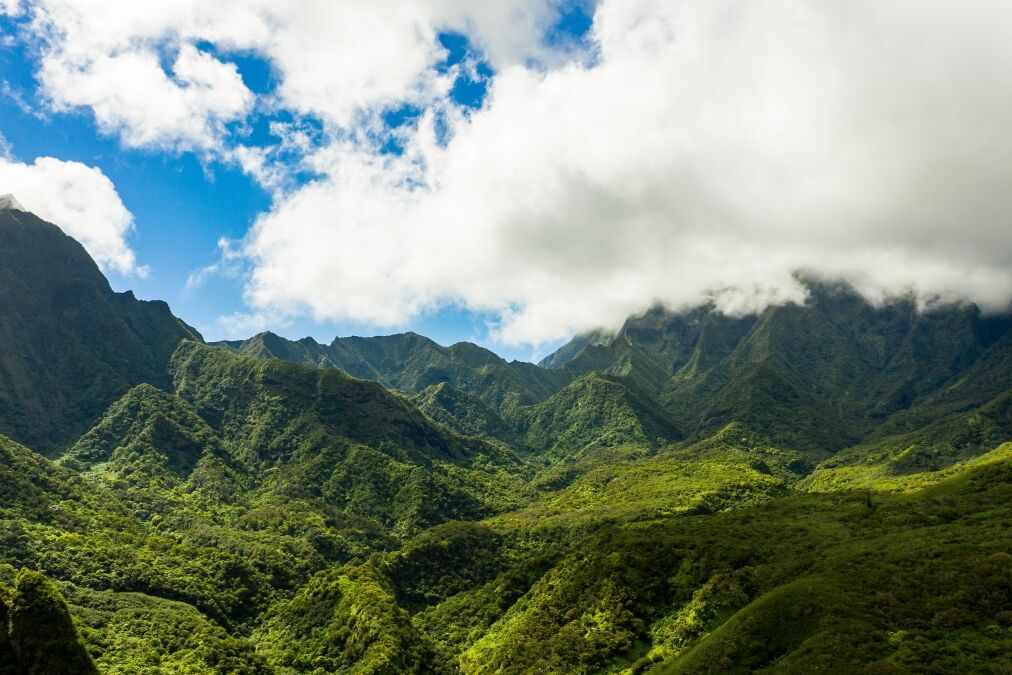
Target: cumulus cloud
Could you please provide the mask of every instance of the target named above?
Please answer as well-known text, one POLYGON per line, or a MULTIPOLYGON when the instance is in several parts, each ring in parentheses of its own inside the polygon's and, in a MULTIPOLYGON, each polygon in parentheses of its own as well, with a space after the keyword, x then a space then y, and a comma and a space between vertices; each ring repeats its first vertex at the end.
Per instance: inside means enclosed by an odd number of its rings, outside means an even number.
POLYGON ((994 310, 1006 309, 1012 294, 1012 239, 1010 232, 1012 157, 1012 43, 1006 38, 1012 7, 1006 0, 849 0, 602 0, 596 4, 588 58, 555 50, 542 39, 556 3, 550 0, 375 2, 261 0, 169 3, 37 0, 26 9, 40 38, 42 84, 55 105, 87 106, 128 144, 216 148, 275 192, 275 204, 253 224, 240 249, 250 270, 246 294, 251 312, 231 319, 235 326, 302 315, 401 326, 419 313, 450 303, 498 315, 497 337, 505 342, 541 342, 594 327, 610 327, 657 301, 676 309, 708 300, 737 315, 805 296, 797 274, 846 279, 875 301, 911 292, 924 304, 968 299, 994 310), (463 115, 447 98, 453 75, 434 67, 445 55, 436 37, 440 30, 462 31, 487 54, 496 72, 482 109, 463 115), (274 127, 283 142, 274 148, 223 147, 227 124, 262 105, 321 120, 320 138, 307 137, 297 124, 274 127), (258 101, 241 81, 226 54, 249 52, 264 57, 275 71, 277 89, 258 101), (381 154, 369 139, 382 122, 378 113, 409 102, 425 113, 397 131, 404 154, 381 154), (295 188, 279 155, 320 178, 295 188))
MULTIPOLYGON (((227 57, 233 54, 263 57, 277 73, 278 88, 262 105, 316 117, 346 128, 360 116, 402 101, 424 101, 444 89, 446 76, 431 68, 446 55, 436 38, 439 30, 467 31, 497 63, 506 64, 547 54, 538 40, 549 15, 550 0, 503 0, 492 3, 473 3, 466 0, 376 0, 368 3, 355 0, 238 0, 157 2, 152 0, 36 0, 19 7, 30 18, 32 35, 40 53, 39 80, 54 109, 89 108, 104 131, 120 136, 127 146, 194 150, 219 154, 225 150, 228 123, 243 119, 250 111, 255 98, 227 57), (216 55, 199 49, 213 43, 216 55)), ((18 12, 19 4, 7 2, 6 12, 18 12)))
POLYGON ((125 145, 132 147, 161 146, 194 150, 209 150, 218 146, 226 123, 244 117, 252 103, 252 95, 242 82, 235 65, 223 63, 185 43, 180 48, 168 74, 164 71, 155 52, 140 49, 82 57, 64 53, 48 57, 43 62, 39 77, 54 109, 59 111, 78 106, 90 107, 100 128, 109 133, 120 135, 125 145))
POLYGON ((25 208, 42 218, 55 224, 80 242, 102 268, 127 275, 146 276, 147 268, 137 266, 135 255, 125 239, 133 228, 133 218, 122 202, 112 183, 101 170, 76 162, 63 161, 50 157, 40 157, 31 164, 26 164, 9 157, 0 157, 0 192, 12 193, 25 208))
POLYGON ((447 301, 501 313, 500 338, 508 342, 538 342, 596 326, 610 326, 657 300, 675 308, 711 300, 730 313, 751 312, 771 303, 804 299, 797 271, 850 280, 872 299, 913 292, 924 303, 970 299, 990 309, 1006 309, 1012 293, 1012 192, 1007 188, 1012 172, 1012 51, 1005 27, 1012 24, 1012 5, 999 0, 967 3, 858 0, 851 2, 606 0, 597 7, 592 36, 600 53, 591 66, 571 64, 542 71, 516 64, 499 70, 484 110, 456 122, 446 147, 436 142, 431 120, 421 120, 404 157, 381 157, 339 141, 310 159, 326 177, 281 198, 255 225, 245 245, 254 267, 247 295, 253 307, 394 325, 447 301))

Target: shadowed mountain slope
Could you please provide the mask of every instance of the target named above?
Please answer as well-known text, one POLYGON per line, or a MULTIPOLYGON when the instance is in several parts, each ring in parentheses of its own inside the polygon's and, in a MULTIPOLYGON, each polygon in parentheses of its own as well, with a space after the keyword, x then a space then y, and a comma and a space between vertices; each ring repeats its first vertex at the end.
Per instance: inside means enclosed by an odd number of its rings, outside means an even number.
POLYGON ((41 451, 56 452, 85 431, 109 405, 132 386, 144 382, 165 387, 169 382, 166 366, 180 339, 201 339, 197 332, 173 316, 164 301, 140 302, 129 292, 116 294, 81 245, 54 226, 27 212, 0 208, 0 409, 0 432, 41 451))
POLYGON ((464 459, 481 449, 481 444, 463 439, 434 424, 406 399, 390 392, 374 381, 356 379, 335 368, 313 369, 277 360, 238 356, 224 349, 190 341, 182 344, 173 357, 171 367, 175 391, 193 406, 213 428, 243 444, 248 455, 242 459, 256 463, 270 463, 290 452, 273 432, 292 426, 315 429, 326 435, 368 445, 384 452, 396 459, 417 462, 464 459))
POLYGON ((572 379, 568 374, 550 371, 522 361, 507 362, 492 352, 465 341, 445 348, 425 337, 412 333, 367 338, 357 337, 337 338, 329 345, 321 345, 310 338, 291 341, 271 333, 262 333, 246 341, 223 343, 241 355, 280 359, 305 365, 337 367, 355 377, 377 381, 387 387, 414 395, 431 386, 446 383, 458 390, 476 397, 497 410, 507 411, 544 400, 572 379))
MULTIPOLYGON (((518 362, 507 363, 481 347, 462 343, 446 348, 415 334, 368 338, 339 338, 327 347, 308 339, 293 342, 269 333, 229 346, 240 353, 287 360, 308 365, 330 365, 414 395, 441 383, 491 408, 507 426, 464 419, 476 406, 462 406, 464 417, 457 418, 450 405, 436 412, 442 421, 466 433, 481 433, 511 442, 518 433, 530 451, 544 450, 546 408, 557 407, 563 391, 593 372, 625 391, 618 395, 631 403, 636 425, 652 429, 646 436, 662 443, 685 437, 704 438, 732 422, 739 422, 779 444, 811 451, 811 465, 830 454, 871 437, 880 426, 900 428, 911 414, 919 425, 935 411, 968 410, 984 404, 1003 390, 1012 375, 1012 316, 985 316, 973 305, 951 305, 922 310, 910 299, 897 299, 880 306, 872 305, 847 286, 808 281, 810 296, 806 304, 769 307, 757 316, 728 317, 708 305, 676 314, 657 308, 630 320, 615 334, 594 333, 578 337, 542 361, 544 367, 518 362)), ((559 439, 570 426, 554 426, 546 433, 559 439)))
POLYGON ((80 639, 64 598, 51 580, 37 572, 23 568, 16 576, 12 587, 9 591, 0 586, 0 673, 13 675, 24 673, 35 675, 70 673, 77 675, 97 675, 98 671, 80 639))

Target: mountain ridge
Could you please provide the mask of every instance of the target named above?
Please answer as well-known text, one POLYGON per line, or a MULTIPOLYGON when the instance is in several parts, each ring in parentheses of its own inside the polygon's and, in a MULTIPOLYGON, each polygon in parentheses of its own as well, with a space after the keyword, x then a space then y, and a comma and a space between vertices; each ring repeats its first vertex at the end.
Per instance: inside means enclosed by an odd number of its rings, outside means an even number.
POLYGON ((202 339, 197 332, 172 315, 164 301, 138 301, 132 292, 114 293, 99 269, 81 245, 56 227, 29 213, 9 208, 0 210, 0 404, 8 410, 0 419, 0 432, 46 452, 56 452, 87 429, 110 403, 135 384, 143 382, 165 387, 168 383, 166 365, 177 343, 184 338, 202 339))
MULTIPOLYGON (((11 359, 0 353, 0 400, 31 400, 54 388, 69 404, 27 418, 54 422, 60 439, 32 448, 0 436, 0 672, 21 672, 55 653, 70 655, 80 672, 170 672, 288 675, 316 672, 781 672, 1006 672, 1010 662, 1012 534, 1012 316, 985 317, 973 307, 945 306, 926 313, 906 299, 874 307, 848 287, 812 286, 809 304, 772 307, 756 316, 727 317, 708 305, 676 314, 659 308, 629 319, 616 334, 580 336, 539 365, 507 361, 468 342, 443 347, 420 335, 336 339, 331 345, 264 335, 210 346, 162 306, 112 292, 88 255, 27 215, 8 210, 0 276, 22 285, 0 289, 0 342, 34 370, 10 388, 11 359), (43 608, 51 639, 36 650, 15 607, 43 608)), ((0 431, 18 428, 18 409, 0 405, 0 431)))
MULTIPOLYGON (((711 304, 678 313, 657 307, 629 320, 613 335, 597 332, 577 337, 537 365, 505 361, 474 344, 467 347, 482 358, 462 359, 463 343, 444 348, 414 333, 368 338, 336 338, 329 347, 305 340, 295 342, 270 334, 228 344, 236 352, 338 368, 415 396, 432 385, 445 383, 464 395, 476 397, 505 421, 511 435, 525 436, 535 410, 588 373, 600 373, 628 391, 631 398, 649 402, 637 411, 662 410, 663 427, 681 431, 660 436, 666 443, 688 435, 702 436, 743 415, 750 415, 750 424, 792 446, 822 448, 821 457, 868 438, 879 427, 953 385, 983 359, 1001 359, 1012 343, 1012 315, 984 315, 976 306, 955 304, 923 310, 910 298, 897 298, 876 307, 845 285, 810 282, 808 303, 773 306, 756 315, 737 317, 720 314, 711 304), (785 430, 772 412, 784 406, 807 410, 808 428, 785 430), (314 344, 311 359, 301 349, 314 344), (496 388, 485 386, 491 378, 496 388)), ((445 422, 463 431, 474 427, 443 412, 445 422)), ((966 404, 983 405, 989 398, 982 394, 966 404)))

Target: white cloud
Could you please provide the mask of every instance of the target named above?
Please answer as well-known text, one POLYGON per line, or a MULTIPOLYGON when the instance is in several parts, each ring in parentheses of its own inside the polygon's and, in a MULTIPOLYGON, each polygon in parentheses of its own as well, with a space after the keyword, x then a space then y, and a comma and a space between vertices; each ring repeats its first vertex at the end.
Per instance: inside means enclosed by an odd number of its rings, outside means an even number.
POLYGON ((187 278, 185 285, 185 291, 190 292, 202 286, 211 278, 217 276, 224 276, 230 278, 236 278, 242 274, 242 255, 232 240, 223 237, 218 240, 219 257, 218 261, 212 264, 193 271, 187 278))
POLYGON ((133 217, 123 204, 112 183, 99 169, 76 162, 68 162, 49 157, 40 157, 31 164, 26 164, 9 157, 0 157, 0 191, 13 194, 26 209, 55 224, 80 242, 102 268, 128 275, 146 276, 147 268, 137 266, 134 253, 125 239, 132 230, 133 217))
POLYGON ((243 339, 268 330, 279 331, 291 325, 290 315, 267 312, 237 312, 218 317, 213 326, 200 330, 204 335, 212 331, 225 339, 233 340, 243 339))
POLYGON ((453 301, 503 315, 500 337, 507 342, 545 341, 578 330, 614 324, 658 299, 676 308, 714 297, 726 310, 740 313, 805 295, 794 274, 804 269, 852 281, 873 299, 913 291, 924 301, 970 299, 992 309, 1004 309, 1012 296, 1012 194, 1007 185, 1012 172, 1012 44, 1006 39, 1012 5, 999 0, 968 3, 858 0, 852 2, 607 0, 599 6, 593 29, 601 54, 593 67, 562 66, 543 74, 516 64, 500 70, 486 109, 455 123, 453 140, 441 149, 423 120, 405 158, 380 158, 348 143, 336 143, 310 160, 327 177, 282 198, 249 234, 246 251, 255 264, 247 296, 254 308, 394 326, 439 303, 453 301))
POLYGON ((171 76, 164 71, 154 51, 139 49, 77 58, 72 54, 64 53, 44 59, 39 77, 55 109, 59 110, 77 106, 90 106, 100 128, 110 133, 118 133, 127 146, 138 147, 162 145, 184 149, 208 150, 219 146, 225 123, 244 117, 252 105, 252 95, 243 83, 234 65, 223 63, 185 43, 179 49, 171 68, 171 76))
POLYGON ((356 0, 239 0, 156 2, 152 0, 36 0, 27 4, 41 55, 40 81, 54 108, 90 107, 103 130, 119 135, 128 146, 222 151, 226 123, 245 117, 255 100, 232 65, 194 47, 211 42, 219 52, 253 54, 268 60, 279 75, 278 91, 262 104, 320 118, 332 125, 347 127, 361 114, 404 101, 425 101, 445 88, 445 77, 431 68, 446 54, 436 39, 439 30, 467 30, 497 63, 507 64, 544 54, 538 39, 548 21, 550 0, 503 0, 492 3, 474 3, 463 0, 375 0, 367 3, 356 0))
POLYGON ((657 300, 676 308, 711 299, 728 312, 741 313, 804 296, 797 271, 851 280, 873 300, 913 291, 923 303, 967 299, 1002 310, 1012 297, 1012 189, 1012 89, 1007 85, 1012 66, 1012 5, 1005 0, 849 0, 604 0, 597 5, 592 37, 597 51, 591 65, 570 62, 541 43, 552 4, 549 0, 376 2, 313 0, 237 0, 172 2, 38 0, 30 6, 40 43, 42 84, 56 106, 89 106, 103 125, 130 145, 216 150, 276 192, 275 206, 258 220, 242 245, 251 270, 247 293, 251 313, 227 320, 233 328, 300 315, 401 326, 418 313, 450 302, 500 314, 499 336, 506 342, 540 342, 590 327, 611 326, 657 300), (435 37, 441 29, 463 30, 488 53, 497 71, 484 108, 465 116, 446 101, 451 76, 433 68, 444 55, 435 37), (260 108, 287 109, 297 122, 273 128, 284 139, 274 148, 245 148, 225 136, 225 124, 260 108), (401 128, 404 156, 379 155, 367 139, 384 107, 405 103, 427 109, 415 127, 401 128), (269 60, 279 84, 273 96, 256 101, 226 59, 232 52, 251 52, 269 60), (321 179, 294 189, 284 162, 321 174, 321 179), (300 114, 323 120, 319 139, 297 124, 300 114), (437 142, 436 112, 449 119, 449 143, 437 142))

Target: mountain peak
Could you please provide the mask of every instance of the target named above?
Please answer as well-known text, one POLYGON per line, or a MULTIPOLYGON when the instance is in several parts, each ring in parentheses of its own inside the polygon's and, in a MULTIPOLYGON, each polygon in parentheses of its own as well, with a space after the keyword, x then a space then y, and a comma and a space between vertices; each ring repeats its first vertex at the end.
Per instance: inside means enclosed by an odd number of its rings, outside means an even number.
POLYGON ((83 247, 56 226, 28 213, 14 213, 10 207, 0 210, 0 348, 0 383, 0 408, 6 412, 0 420, 0 433, 44 452, 55 452, 91 427, 104 410, 133 386, 144 382, 157 385, 168 385, 167 363, 178 342, 185 337, 199 338, 198 334, 172 315, 166 303, 139 301, 130 293, 115 293, 83 247))
POLYGON ((0 210, 15 210, 26 211, 23 205, 10 193, 0 196, 0 210))

